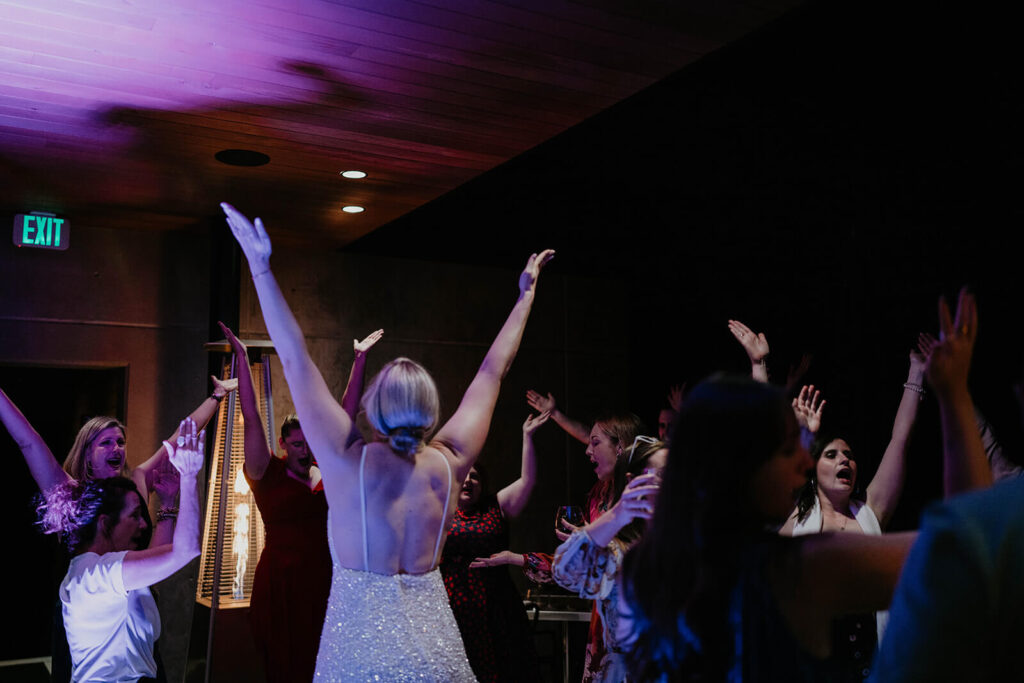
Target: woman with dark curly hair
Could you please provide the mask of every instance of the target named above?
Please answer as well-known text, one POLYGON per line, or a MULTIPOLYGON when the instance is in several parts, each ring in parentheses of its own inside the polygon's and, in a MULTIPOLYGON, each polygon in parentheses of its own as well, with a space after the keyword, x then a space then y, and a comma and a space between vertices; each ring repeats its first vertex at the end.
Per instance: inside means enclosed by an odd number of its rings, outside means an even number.
POLYGON ((165 442, 171 463, 180 475, 181 487, 179 520, 171 543, 146 549, 150 526, 143 514, 145 503, 132 480, 119 476, 60 484, 47 490, 39 509, 43 532, 57 534, 73 556, 59 592, 72 662, 72 680, 78 682, 157 680, 158 669, 153 646, 160 633, 159 613, 148 587, 174 573, 199 554, 199 520, 196 475, 202 467, 205 433, 197 433, 194 421, 182 422, 177 449, 165 442))

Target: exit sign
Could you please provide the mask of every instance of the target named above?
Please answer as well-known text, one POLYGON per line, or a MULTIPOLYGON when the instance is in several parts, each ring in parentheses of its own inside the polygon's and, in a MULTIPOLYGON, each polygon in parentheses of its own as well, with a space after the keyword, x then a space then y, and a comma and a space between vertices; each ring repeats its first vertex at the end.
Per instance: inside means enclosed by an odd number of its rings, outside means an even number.
POLYGON ((34 212, 29 214, 17 214, 14 220, 13 241, 14 245, 28 247, 61 250, 65 250, 69 247, 70 232, 68 220, 49 213, 34 212))

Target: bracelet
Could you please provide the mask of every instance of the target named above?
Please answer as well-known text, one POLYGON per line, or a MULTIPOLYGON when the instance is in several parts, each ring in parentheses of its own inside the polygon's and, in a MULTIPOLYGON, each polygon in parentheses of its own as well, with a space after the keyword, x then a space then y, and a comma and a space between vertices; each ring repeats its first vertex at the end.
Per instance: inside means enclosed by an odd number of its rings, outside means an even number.
POLYGON ((158 522, 177 519, 179 509, 176 507, 161 507, 158 511, 156 517, 158 522))
POLYGON ((271 269, 268 267, 267 269, 262 271, 258 273, 254 273, 253 272, 252 277, 254 280, 258 277, 267 274, 271 272, 271 269))
POLYGON ((210 398, 213 398, 216 402, 220 403, 225 397, 225 395, 219 395, 219 396, 214 393, 215 394, 211 394, 210 398))
POLYGON ((907 382, 903 384, 904 388, 915 392, 919 394, 923 397, 926 393, 926 390, 919 384, 907 382))

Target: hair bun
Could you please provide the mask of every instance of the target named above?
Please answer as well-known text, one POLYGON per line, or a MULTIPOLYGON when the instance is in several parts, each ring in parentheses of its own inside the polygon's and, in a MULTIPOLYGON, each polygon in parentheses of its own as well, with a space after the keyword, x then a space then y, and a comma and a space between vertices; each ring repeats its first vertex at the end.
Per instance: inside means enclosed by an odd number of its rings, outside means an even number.
POLYGON ((405 456, 410 456, 419 450, 422 445, 426 431, 423 427, 406 426, 393 428, 389 431, 387 436, 391 447, 395 452, 405 456))

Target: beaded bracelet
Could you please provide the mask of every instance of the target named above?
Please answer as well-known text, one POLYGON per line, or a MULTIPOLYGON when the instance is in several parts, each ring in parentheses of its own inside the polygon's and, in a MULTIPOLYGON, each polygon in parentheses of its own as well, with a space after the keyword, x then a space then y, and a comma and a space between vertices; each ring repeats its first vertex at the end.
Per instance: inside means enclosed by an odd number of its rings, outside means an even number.
POLYGON ((904 383, 903 387, 919 394, 923 397, 926 393, 926 390, 919 384, 907 382, 908 383, 904 383))
POLYGON ((179 509, 176 507, 161 507, 158 511, 156 516, 158 522, 177 519, 179 509))

